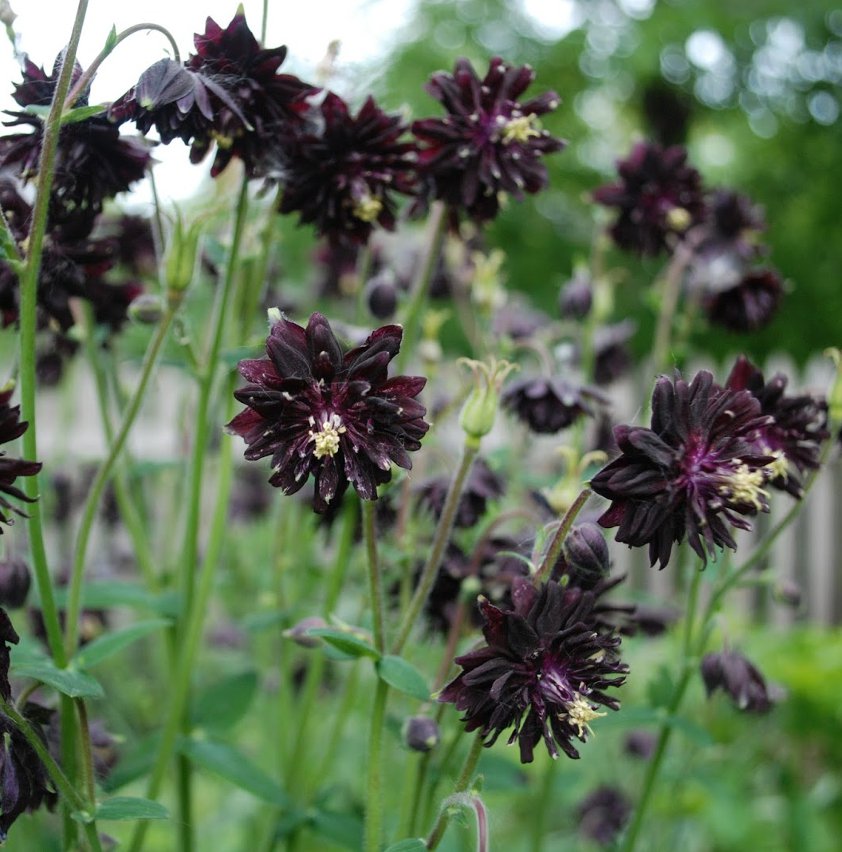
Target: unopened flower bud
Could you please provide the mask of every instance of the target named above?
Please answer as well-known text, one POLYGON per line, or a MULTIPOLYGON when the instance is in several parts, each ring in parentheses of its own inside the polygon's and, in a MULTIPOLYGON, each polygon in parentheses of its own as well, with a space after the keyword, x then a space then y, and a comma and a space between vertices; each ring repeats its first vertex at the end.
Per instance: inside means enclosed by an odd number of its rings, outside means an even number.
POLYGON ((481 438, 490 432, 493 427, 500 401, 500 389, 506 377, 517 366, 506 361, 498 361, 492 358, 488 363, 469 359, 459 359, 474 372, 474 387, 463 406, 460 418, 460 425, 465 433, 470 444, 478 446, 481 438))
POLYGON ((284 631, 282 635, 286 638, 292 639, 295 643, 303 647, 310 648, 318 647, 322 642, 321 637, 309 635, 309 630, 315 628, 322 628, 327 627, 327 623, 320 617, 316 616, 312 616, 303 619, 292 627, 284 631))
POLYGON ((439 726, 433 718, 426 716, 416 716, 406 719, 403 728, 403 738, 405 743, 410 749, 420 752, 429 752, 439 743, 441 738, 439 726))
POLYGON ((12 609, 23 607, 28 595, 31 583, 30 569, 25 561, 16 557, 12 557, 0 561, 0 605, 12 609))
POLYGON ((800 606, 802 599, 802 591, 798 584, 791 580, 785 580, 775 585, 773 589, 773 597, 776 602, 796 609, 800 606))
POLYGON ((701 662, 700 668, 708 696, 717 689, 721 689, 729 695, 739 710, 747 712, 760 713, 768 712, 773 702, 762 674, 745 656, 733 651, 724 651, 719 653, 712 653, 705 655, 701 662))
POLYGON ((131 320, 138 323, 151 325, 156 324, 160 321, 163 316, 165 308, 162 298, 156 294, 146 293, 142 293, 131 302, 128 308, 128 314, 131 320))
POLYGON ((384 320, 391 318, 394 314, 397 307, 397 288, 394 275, 389 269, 373 277, 366 283, 364 291, 366 303, 371 314, 377 319, 384 320))
POLYGON ((585 272, 579 271, 562 288, 559 295, 559 312, 564 319, 578 320, 584 319, 590 312, 593 302, 592 282, 589 275, 585 272))
POLYGON ((599 527, 592 523, 583 523, 573 527, 564 542, 563 548, 571 580, 576 585, 584 589, 591 589, 610 572, 610 563, 608 547, 603 534, 599 527))

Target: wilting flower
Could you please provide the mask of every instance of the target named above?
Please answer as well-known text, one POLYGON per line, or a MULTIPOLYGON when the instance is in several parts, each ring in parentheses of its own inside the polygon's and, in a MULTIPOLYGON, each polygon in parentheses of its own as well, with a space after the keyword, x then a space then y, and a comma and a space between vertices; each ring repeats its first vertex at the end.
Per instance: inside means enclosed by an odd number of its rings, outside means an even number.
MULTIPOLYGON (((41 470, 41 463, 8 458, 5 452, 0 449, 0 522, 7 524, 14 523, 8 516, 8 511, 22 516, 26 515, 11 504, 8 499, 10 497, 28 502, 35 502, 13 484, 18 476, 33 476, 41 470)), ((28 423, 19 419, 20 407, 8 405, 13 389, 0 391, 0 445, 13 441, 26 431, 28 423)), ((2 526, 0 526, 0 534, 2 534, 2 526)))
POLYGON ((766 683, 761 673, 746 657, 735 651, 726 650, 719 653, 709 653, 702 659, 700 668, 708 696, 718 689, 725 691, 732 699, 739 710, 755 713, 765 713, 771 708, 773 701, 769 694, 766 683))
POLYGON ((333 93, 328 93, 318 108, 319 130, 291 135, 281 147, 281 178, 284 188, 280 208, 281 213, 299 212, 301 223, 313 223, 319 235, 327 236, 330 240, 363 244, 367 242, 376 224, 388 230, 394 230, 396 205, 393 193, 412 194, 415 180, 415 145, 410 141, 400 141, 407 128, 399 116, 387 115, 369 96, 355 117, 350 113, 345 102, 333 93))
POLYGON ((663 147, 652 143, 638 142, 628 158, 617 163, 620 181, 598 188, 593 194, 594 200, 602 205, 618 208, 618 216, 610 230, 611 236, 620 248, 641 254, 656 255, 665 250, 670 250, 675 242, 693 225, 702 220, 705 206, 700 174, 686 162, 687 152, 682 146, 663 147))
POLYGON ((593 403, 607 403, 606 398, 597 389, 578 385, 557 376, 532 376, 509 383, 503 396, 503 405, 515 414, 535 432, 545 434, 552 434, 570 426, 583 415, 594 416, 593 403))
POLYGON ((243 13, 239 11, 224 29, 208 16, 204 33, 194 35, 195 52, 182 67, 171 59, 160 60, 144 71, 136 85, 112 105, 109 115, 115 121, 134 120, 138 128, 144 133, 154 126, 166 144, 176 137, 191 145, 190 162, 197 163, 204 159, 212 144, 217 142, 217 151, 211 170, 212 177, 218 175, 235 156, 242 160, 248 175, 254 177, 260 173, 265 152, 299 122, 308 107, 305 99, 319 90, 292 75, 277 73, 287 54, 287 47, 262 48, 248 26, 243 13))
MULTIPOLYGON (((129 188, 144 177, 152 159, 147 145, 142 141, 121 136, 118 129, 103 116, 97 115, 65 124, 60 131, 49 211, 51 226, 61 225, 72 236, 79 238, 89 235, 97 214, 101 212, 104 201, 129 188)), ((31 132, 8 134, 0 138, 0 166, 10 169, 25 182, 37 176, 43 138, 43 123, 40 118, 25 111, 6 111, 15 119, 6 126, 30 126, 31 132)), ((51 76, 27 60, 23 72, 24 82, 16 87, 13 97, 21 107, 50 105, 61 65, 58 60, 51 76)), ((73 76, 78 78, 82 70, 77 66, 73 76)), ((76 105, 85 105, 87 98, 83 96, 76 105)))
MULTIPOLYGON (((472 528, 485 513, 488 501, 499 498, 505 492, 505 483, 488 465, 483 459, 477 459, 472 466, 459 501, 454 521, 455 527, 472 528)), ((441 517, 450 481, 447 477, 438 477, 427 480, 418 487, 418 502, 430 509, 436 518, 441 517)))
POLYGON ((448 116, 442 119, 425 119, 413 123, 412 131, 424 145, 419 154, 419 173, 429 184, 430 194, 447 204, 454 222, 461 212, 480 223, 496 218, 500 208, 499 193, 509 193, 520 199, 526 193, 536 193, 547 186, 547 172, 542 160, 543 155, 561 150, 566 144, 542 128, 538 117, 558 108, 559 98, 554 92, 548 92, 522 103, 517 100, 534 80, 535 72, 528 66, 509 66, 498 56, 491 60, 487 74, 481 80, 468 59, 457 59, 453 74, 438 72, 432 76, 426 87, 427 92, 444 106, 448 116))
POLYGON ((627 667, 618 660, 619 638, 609 632, 596 630, 593 615, 595 596, 591 591, 567 597, 559 583, 544 583, 538 591, 525 578, 513 586, 514 610, 502 610, 481 598, 480 606, 484 621, 485 645, 456 659, 463 671, 439 693, 439 701, 452 703, 462 712, 467 731, 479 729, 487 747, 493 744, 503 731, 513 727, 508 743, 519 742, 521 762, 531 763, 535 747, 542 737, 551 756, 557 758, 559 746, 571 759, 580 757, 573 740, 587 741, 589 723, 602 714, 599 707, 619 708, 617 701, 603 690, 623 684, 627 667))
POLYGON ((727 524, 742 529, 751 528, 744 516, 769 510, 765 487, 772 472, 766 465, 774 459, 758 448, 754 440, 757 430, 770 425, 772 418, 762 415, 759 402, 747 391, 725 389, 714 382, 711 373, 701 370, 689 384, 682 378, 659 377, 653 394, 651 428, 618 426, 613 430, 621 455, 596 474, 590 483, 593 490, 613 502, 598 521, 604 528, 617 527, 616 540, 634 546, 649 545, 650 564, 660 561, 662 569, 669 561, 673 544, 687 539, 696 553, 704 560, 722 546, 737 548, 727 524))
POLYGON ((610 845, 615 841, 627 823, 632 811, 632 806, 627 796, 617 787, 606 785, 602 785, 594 790, 578 804, 579 831, 587 838, 601 845, 610 845))
POLYGON ((325 317, 314 312, 305 328, 283 318, 273 325, 266 343, 268 358, 240 361, 239 370, 250 384, 235 392, 236 398, 248 407, 228 424, 229 431, 244 438, 248 446, 244 457, 251 461, 271 455, 273 472, 269 482, 289 494, 299 491, 312 473, 315 479, 314 508, 323 513, 332 501, 342 496, 350 481, 363 499, 377 499, 377 486, 391 480, 391 463, 409 470, 412 465, 409 453, 420 448, 420 442, 430 425, 423 419, 426 409, 415 399, 427 380, 421 377, 387 377, 388 364, 400 349, 402 328, 392 325, 376 329, 361 345, 344 353, 325 317))
POLYGON ((796 498, 801 497, 803 492, 801 477, 806 471, 818 469, 822 443, 829 438, 827 401, 821 397, 809 394, 790 396, 786 394, 788 379, 781 373, 775 374, 769 382, 764 382, 763 373, 744 356, 739 356, 726 382, 726 387, 733 390, 748 390, 760 403, 762 414, 771 416, 773 421, 757 430, 756 440, 761 451, 775 459, 769 466, 772 477, 769 482, 773 487, 786 491, 796 498))

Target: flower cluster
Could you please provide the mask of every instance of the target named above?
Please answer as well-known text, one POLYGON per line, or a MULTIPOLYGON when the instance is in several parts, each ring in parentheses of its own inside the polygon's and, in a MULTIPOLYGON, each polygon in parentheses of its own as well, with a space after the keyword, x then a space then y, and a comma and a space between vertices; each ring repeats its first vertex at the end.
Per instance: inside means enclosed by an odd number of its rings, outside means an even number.
POLYGON ((343 495, 350 481, 363 499, 377 499, 377 486, 390 481, 392 462, 408 470, 412 465, 409 453, 420 448, 420 440, 430 427, 423 418, 427 409, 416 400, 427 379, 419 377, 387 377, 388 364, 399 351, 402 334, 400 326, 385 326, 376 330, 359 346, 344 352, 325 317, 314 312, 305 328, 284 318, 274 324, 266 343, 267 359, 240 361, 239 370, 249 384, 234 394, 247 408, 228 424, 229 431, 244 438, 247 444, 246 458, 253 461, 271 455, 273 472, 269 481, 289 495, 301 489, 311 473, 315 479, 314 505, 317 512, 325 512, 329 504, 343 495))
POLYGON ((452 703, 462 712, 467 731, 478 730, 490 747, 507 728, 514 728, 508 740, 519 744, 521 762, 532 762, 536 745, 543 739, 551 757, 557 757, 560 749, 572 759, 580 756, 572 740, 587 741, 591 721, 603 714, 599 708, 618 709, 619 703, 604 690, 623 684, 627 667, 618 660, 619 637, 599 628, 593 616, 596 594, 575 589, 569 595, 558 582, 547 582, 537 589, 525 578, 513 584, 513 610, 503 610, 481 598, 480 607, 484 621, 483 632, 486 644, 455 659, 464 670, 440 692, 439 701, 452 703))

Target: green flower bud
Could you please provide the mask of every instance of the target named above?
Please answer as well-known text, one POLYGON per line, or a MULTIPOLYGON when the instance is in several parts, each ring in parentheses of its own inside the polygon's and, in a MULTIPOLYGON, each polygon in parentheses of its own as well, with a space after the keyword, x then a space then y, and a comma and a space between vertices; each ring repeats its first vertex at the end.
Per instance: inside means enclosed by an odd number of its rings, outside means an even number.
POLYGON ((198 244, 201 231, 201 220, 194 221, 188 228, 179 214, 175 221, 165 262, 166 283, 170 298, 179 297, 189 286, 193 277, 198 251, 198 244))
POLYGON ((467 444, 478 447, 482 437, 489 433, 493 427, 500 400, 500 390, 507 375, 518 366, 504 360, 498 361, 492 357, 488 363, 464 358, 459 360, 470 368, 474 375, 474 387, 463 406, 460 418, 460 426, 467 435, 467 444))
POLYGON ((131 320, 140 324, 144 324, 153 325, 158 323, 163 316, 165 310, 165 306, 161 297, 155 294, 145 293, 136 297, 130 304, 128 308, 128 314, 131 320))

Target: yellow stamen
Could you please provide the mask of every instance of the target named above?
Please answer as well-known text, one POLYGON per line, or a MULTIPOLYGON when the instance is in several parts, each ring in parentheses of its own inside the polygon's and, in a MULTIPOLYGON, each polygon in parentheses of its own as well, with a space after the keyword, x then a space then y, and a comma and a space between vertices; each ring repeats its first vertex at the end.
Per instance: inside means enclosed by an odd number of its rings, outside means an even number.
POLYGON ((752 469, 747 464, 739 463, 736 468, 724 477, 724 483, 718 487, 718 492, 734 503, 752 505, 757 511, 766 511, 765 501, 768 497, 768 493, 763 487, 766 481, 766 471, 762 468, 752 469))
MULTIPOLYGON (((583 739, 585 734, 591 732, 589 724, 592 720, 606 715, 606 712, 598 712, 582 695, 577 693, 575 698, 565 706, 567 707, 566 719, 572 726, 577 728, 578 736, 583 739)), ((564 714, 560 714, 560 718, 565 719, 564 714)))
POLYGON ((354 207, 352 211, 354 216, 364 222, 370 223, 376 221, 382 210, 383 206, 382 202, 377 198, 372 196, 364 196, 354 207))
POLYGON ((502 128, 501 138, 503 143, 507 145, 513 142, 524 143, 533 138, 541 136, 540 123, 535 115, 512 117, 502 128))
MULTIPOLYGON (((325 456, 334 456, 340 448, 340 440, 339 436, 347 431, 339 416, 333 413, 322 422, 320 431, 316 432, 312 430, 309 431, 309 439, 314 442, 314 455, 318 460, 325 456)), ((311 419, 311 424, 315 426, 315 421, 311 419)))

